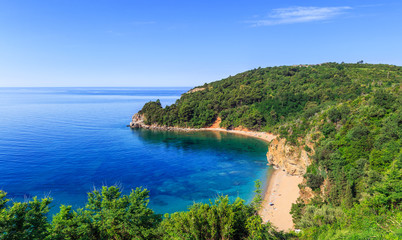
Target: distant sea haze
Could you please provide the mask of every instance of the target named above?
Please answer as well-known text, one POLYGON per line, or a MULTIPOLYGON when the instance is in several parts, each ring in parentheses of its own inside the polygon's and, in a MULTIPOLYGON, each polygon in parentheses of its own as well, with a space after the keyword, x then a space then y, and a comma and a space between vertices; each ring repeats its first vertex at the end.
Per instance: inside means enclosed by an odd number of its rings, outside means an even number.
POLYGON ((187 133, 159 132, 147 130, 133 130, 126 127, 134 113, 138 112, 147 101, 160 99, 163 105, 173 104, 188 88, 0 88, 0 172, 0 188, 8 193, 8 197, 18 201, 34 196, 42 197, 49 195, 54 198, 53 211, 57 213, 59 204, 73 205, 75 208, 84 206, 88 192, 103 185, 117 185, 123 188, 123 193, 129 193, 131 189, 142 186, 150 190, 151 200, 150 206, 159 213, 182 211, 194 202, 205 202, 221 194, 228 195, 233 199, 239 196, 249 201, 253 195, 254 181, 258 179, 265 180, 268 171, 266 156, 267 144, 260 140, 226 133, 210 132, 191 132, 187 133))

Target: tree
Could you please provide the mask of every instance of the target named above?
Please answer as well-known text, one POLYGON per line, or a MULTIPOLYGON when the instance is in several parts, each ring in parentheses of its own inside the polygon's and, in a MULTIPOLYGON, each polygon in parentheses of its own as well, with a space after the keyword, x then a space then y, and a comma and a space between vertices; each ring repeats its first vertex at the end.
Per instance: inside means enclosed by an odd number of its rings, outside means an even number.
POLYGON ((250 205, 254 207, 256 211, 259 211, 261 208, 263 199, 262 195, 261 182, 260 180, 256 180, 255 183, 255 192, 254 190, 255 195, 250 205))
POLYGON ((101 190, 95 190, 88 194, 88 202, 85 210, 71 211, 71 206, 62 206, 60 211, 54 218, 52 225, 52 236, 56 239, 60 237, 67 236, 71 239, 150 239, 156 238, 156 228, 161 220, 161 216, 156 214, 148 207, 149 199, 149 191, 145 189, 139 188, 135 189, 128 195, 121 195, 120 189, 114 186, 110 187, 103 186, 101 190))
POLYGON ((52 198, 45 198, 38 200, 36 196, 31 200, 22 203, 18 202, 14 202, 12 206, 6 206, 6 203, 10 200, 5 199, 6 193, 0 190, 0 235, 1 239, 9 240, 30 239, 45 239, 48 234, 47 228, 50 226, 47 220, 47 214, 49 211, 49 204, 52 202, 52 198))

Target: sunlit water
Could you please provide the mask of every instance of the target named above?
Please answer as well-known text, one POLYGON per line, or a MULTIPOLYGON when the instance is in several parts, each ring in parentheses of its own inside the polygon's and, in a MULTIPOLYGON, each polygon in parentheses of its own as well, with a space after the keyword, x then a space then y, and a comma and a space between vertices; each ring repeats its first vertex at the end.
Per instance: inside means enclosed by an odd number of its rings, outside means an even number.
POLYGON ((103 185, 119 185, 127 194, 131 189, 142 186, 150 190, 151 200, 150 206, 158 213, 172 212, 184 210, 194 202, 207 201, 222 193, 233 198, 240 197, 249 201, 253 196, 253 186, 256 179, 266 180, 267 171, 266 158, 267 144, 259 140, 227 133, 207 132, 194 132, 180 133, 143 130, 132 130, 126 126, 130 121, 133 114, 139 110, 147 101, 159 99, 165 105, 174 103, 187 88, 183 88, 0 88, 0 188, 8 193, 8 197, 18 201, 35 196, 41 197, 49 195, 54 198, 52 213, 57 212, 58 204, 67 204, 83 208, 87 198, 87 192, 103 185))

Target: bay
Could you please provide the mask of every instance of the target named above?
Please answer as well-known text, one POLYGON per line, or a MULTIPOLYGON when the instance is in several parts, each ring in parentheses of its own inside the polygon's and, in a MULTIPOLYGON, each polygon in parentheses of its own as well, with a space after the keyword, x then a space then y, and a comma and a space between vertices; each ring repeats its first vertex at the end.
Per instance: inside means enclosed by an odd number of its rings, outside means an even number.
POLYGON ((150 207, 159 213, 182 211, 194 202, 206 202, 221 194, 228 195, 233 199, 237 197, 250 201, 253 196, 254 181, 258 179, 265 181, 268 173, 266 158, 267 144, 261 140, 222 132, 168 132, 145 130, 133 130, 127 127, 132 115, 140 109, 147 101, 160 99, 163 105, 171 105, 189 88, 0 88, 0 172, 0 188, 8 193, 8 197, 16 201, 23 201, 34 196, 42 197, 47 196, 54 198, 52 214, 57 212, 60 204, 72 205, 74 208, 83 207, 86 201, 88 192, 105 185, 117 185, 127 194, 134 188, 142 186, 150 190, 150 207))

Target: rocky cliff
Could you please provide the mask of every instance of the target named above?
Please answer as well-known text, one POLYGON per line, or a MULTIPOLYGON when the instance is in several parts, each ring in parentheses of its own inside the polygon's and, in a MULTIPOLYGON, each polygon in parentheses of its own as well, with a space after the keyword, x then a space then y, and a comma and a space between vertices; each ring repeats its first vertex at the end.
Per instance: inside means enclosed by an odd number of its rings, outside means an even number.
POLYGON ((304 149, 303 145, 299 146, 294 146, 287 143, 285 138, 275 138, 270 144, 268 149, 267 158, 269 164, 281 169, 285 170, 288 174, 293 175, 297 175, 301 176, 305 174, 308 166, 311 162, 308 152, 304 149))
POLYGON ((145 124, 146 119, 144 115, 142 114, 137 113, 133 115, 132 120, 129 125, 130 128, 139 128, 156 130, 167 131, 187 131, 200 130, 204 130, 202 129, 198 129, 184 128, 176 127, 160 126, 155 124, 149 125, 145 124))
POLYGON ((146 128, 147 125, 144 122, 144 116, 138 113, 137 113, 133 115, 132 120, 129 125, 132 128, 146 128))

